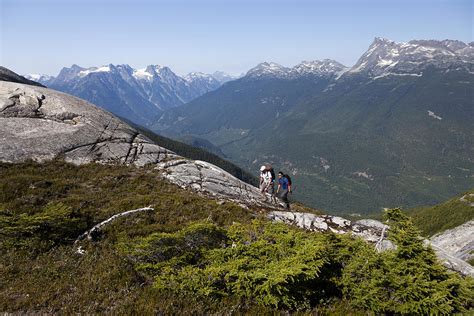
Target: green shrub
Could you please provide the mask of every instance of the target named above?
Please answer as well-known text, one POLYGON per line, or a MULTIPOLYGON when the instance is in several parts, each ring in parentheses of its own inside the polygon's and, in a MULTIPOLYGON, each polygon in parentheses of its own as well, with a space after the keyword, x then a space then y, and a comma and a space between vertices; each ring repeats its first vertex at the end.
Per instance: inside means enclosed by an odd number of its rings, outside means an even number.
POLYGON ((32 214, 22 213, 17 214, 7 211, 0 211, 0 237, 1 235, 0 249, 15 248, 35 248, 36 251, 42 250, 46 250, 58 244, 74 240, 86 227, 85 221, 72 212, 71 208, 61 203, 49 203, 40 212, 32 214))
POLYGON ((174 234, 154 234, 145 238, 139 238, 126 248, 136 262, 145 261, 136 267, 140 270, 145 270, 155 276, 155 287, 161 290, 170 291, 181 294, 192 294, 215 298, 235 296, 250 300, 254 300, 263 305, 291 308, 309 308, 313 299, 324 297, 325 288, 316 282, 325 264, 329 262, 326 238, 323 234, 310 233, 298 230, 283 224, 255 221, 250 225, 234 224, 226 231, 212 224, 196 224, 174 234))
POLYGON ((397 245, 396 250, 388 251, 379 255, 375 250, 366 248, 363 253, 359 253, 350 260, 344 269, 341 282, 344 294, 353 306, 365 308, 380 313, 413 314, 448 314, 465 311, 465 307, 471 306, 474 295, 473 279, 469 278, 464 280, 454 273, 450 273, 439 263, 433 250, 425 246, 422 239, 409 218, 398 209, 386 211, 385 218, 390 222, 389 239, 397 245))

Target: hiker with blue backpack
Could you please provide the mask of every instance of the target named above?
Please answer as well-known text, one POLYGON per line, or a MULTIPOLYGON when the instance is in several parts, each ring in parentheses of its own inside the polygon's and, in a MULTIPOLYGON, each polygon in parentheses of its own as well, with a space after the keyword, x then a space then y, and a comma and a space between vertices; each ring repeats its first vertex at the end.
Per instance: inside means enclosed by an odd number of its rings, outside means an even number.
POLYGON ((288 198, 288 193, 291 193, 291 178, 287 175, 280 171, 278 174, 278 181, 277 196, 285 203, 285 207, 289 210, 290 206, 288 198))

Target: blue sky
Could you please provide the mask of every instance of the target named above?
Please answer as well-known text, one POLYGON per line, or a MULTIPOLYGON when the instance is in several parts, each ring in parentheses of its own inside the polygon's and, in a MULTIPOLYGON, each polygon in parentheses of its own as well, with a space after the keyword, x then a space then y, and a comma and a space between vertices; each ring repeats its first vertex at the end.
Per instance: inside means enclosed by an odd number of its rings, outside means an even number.
POLYGON ((56 75, 63 66, 69 66, 75 63, 84 67, 125 63, 137 68, 152 64, 167 65, 180 74, 196 71, 210 72, 221 70, 235 74, 243 72, 263 61, 274 61, 289 67, 303 60, 332 58, 348 66, 353 65, 377 35, 397 41, 408 41, 412 39, 455 39, 467 42, 473 41, 473 0, 413 0, 409 1, 377 0, 334 0, 330 1, 274 0, 188 0, 158 1, 106 0, 0 0, 1 35, 0 60, 2 65, 20 74, 41 73, 56 75))

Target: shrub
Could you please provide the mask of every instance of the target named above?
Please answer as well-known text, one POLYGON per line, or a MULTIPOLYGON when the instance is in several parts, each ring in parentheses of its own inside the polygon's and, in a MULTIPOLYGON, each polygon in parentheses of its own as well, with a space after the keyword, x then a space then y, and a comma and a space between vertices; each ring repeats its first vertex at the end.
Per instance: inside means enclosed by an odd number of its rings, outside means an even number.
POLYGON ((137 263, 145 259, 145 263, 137 264, 138 269, 143 269, 155 276, 155 287, 161 290, 174 292, 180 294, 192 294, 219 299, 228 296, 236 296, 250 300, 254 300, 263 305, 291 308, 310 308, 312 300, 324 297, 327 284, 316 280, 322 278, 320 274, 325 265, 329 261, 326 237, 322 234, 304 232, 282 224, 255 221, 250 225, 234 224, 225 231, 211 224, 197 224, 172 234, 155 234, 145 238, 139 238, 125 248, 137 263), (204 242, 199 242, 205 233, 211 232, 212 238, 206 237, 204 242))
POLYGON ((30 248, 37 251, 42 250, 46 250, 60 243, 66 242, 77 237, 81 231, 85 230, 86 225, 85 221, 73 214, 71 208, 61 203, 49 203, 40 212, 32 214, 24 213, 17 214, 7 211, 0 211, 0 236, 2 236, 0 244, 0 249, 17 248, 30 248))
POLYGON ((464 307, 471 305, 474 296, 472 279, 468 278, 464 280, 454 273, 449 273, 437 260, 435 253, 431 248, 424 245, 422 239, 409 218, 398 209, 386 211, 385 217, 390 224, 389 237, 397 246, 396 250, 378 254, 372 249, 367 249, 350 260, 344 270, 341 282, 344 294, 353 306, 362 307, 376 312, 385 313, 410 314, 448 314, 465 311, 464 307))

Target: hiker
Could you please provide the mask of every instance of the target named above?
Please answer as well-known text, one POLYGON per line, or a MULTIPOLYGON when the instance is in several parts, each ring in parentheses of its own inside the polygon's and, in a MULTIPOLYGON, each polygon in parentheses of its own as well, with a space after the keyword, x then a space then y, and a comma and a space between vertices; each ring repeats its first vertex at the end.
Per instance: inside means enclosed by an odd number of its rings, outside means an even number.
POLYGON ((288 198, 288 193, 291 193, 291 178, 287 175, 285 175, 281 170, 278 174, 278 181, 277 196, 285 203, 285 207, 289 210, 290 206, 288 198))
POLYGON ((274 193, 274 176, 273 167, 269 166, 262 165, 260 169, 261 173, 260 174, 260 189, 265 201, 267 201, 267 193, 270 194, 271 200, 275 200, 274 193))

